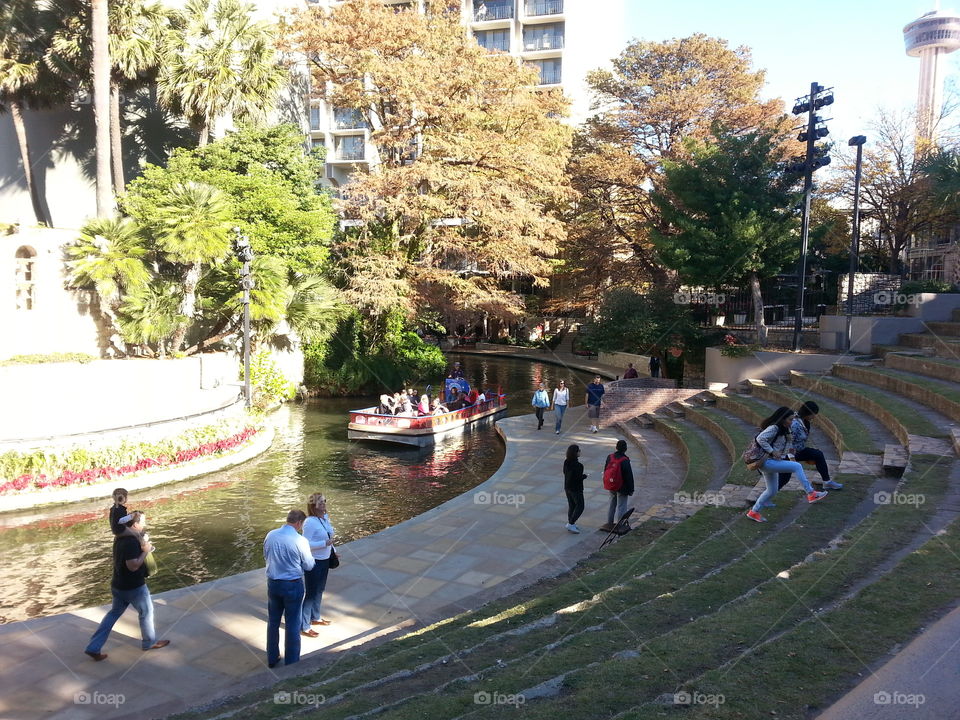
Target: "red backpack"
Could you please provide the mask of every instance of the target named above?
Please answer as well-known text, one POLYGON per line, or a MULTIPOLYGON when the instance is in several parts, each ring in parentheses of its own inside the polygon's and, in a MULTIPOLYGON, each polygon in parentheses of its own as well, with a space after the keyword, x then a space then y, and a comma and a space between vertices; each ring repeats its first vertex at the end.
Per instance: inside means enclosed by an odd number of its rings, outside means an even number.
POLYGON ((621 466, 624 460, 626 460, 626 454, 618 458, 613 455, 609 455, 607 460, 607 464, 603 474, 602 480, 604 489, 613 492, 619 491, 623 483, 623 479, 621 466))

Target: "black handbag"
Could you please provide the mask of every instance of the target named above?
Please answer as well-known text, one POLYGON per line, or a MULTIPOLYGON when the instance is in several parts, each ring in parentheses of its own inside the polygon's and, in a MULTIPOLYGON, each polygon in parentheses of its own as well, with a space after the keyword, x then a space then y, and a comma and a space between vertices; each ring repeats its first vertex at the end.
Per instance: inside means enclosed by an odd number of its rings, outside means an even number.
POLYGON ((328 567, 331 569, 334 569, 340 566, 340 560, 335 550, 332 546, 329 558, 329 563, 328 567))

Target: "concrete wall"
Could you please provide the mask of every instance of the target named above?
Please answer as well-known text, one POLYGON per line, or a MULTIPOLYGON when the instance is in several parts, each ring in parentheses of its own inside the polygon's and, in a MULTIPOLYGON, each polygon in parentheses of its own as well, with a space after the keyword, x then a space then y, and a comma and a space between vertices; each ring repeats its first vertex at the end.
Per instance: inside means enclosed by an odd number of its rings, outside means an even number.
MULTIPOLYGON (((917 301, 906 306, 906 315, 888 316, 856 316, 852 317, 851 336, 851 351, 859 353, 867 353, 872 352, 873 345, 898 345, 900 334, 926 332, 923 322, 939 322, 952 320, 952 314, 955 309, 960 309, 960 294, 921 293, 916 296, 917 301)), ((825 316, 820 317, 820 348, 827 350, 840 350, 845 346, 846 316, 825 316)))
POLYGON ((824 372, 837 363, 846 363, 853 362, 853 358, 839 355, 815 354, 784 352, 758 351, 746 357, 727 357, 722 354, 720 348, 706 348, 706 359, 705 381, 709 389, 720 389, 737 384, 747 379, 773 380, 789 374, 790 370, 813 372, 824 372))
POLYGON ((605 365, 622 368, 621 377, 630 362, 634 363, 634 367, 641 376, 649 376, 649 366, 650 356, 619 352, 610 353, 602 352, 598 356, 598 362, 605 365))
POLYGON ((95 319, 92 294, 85 291, 70 291, 65 289, 66 280, 62 246, 76 238, 76 231, 35 228, 25 228, 11 235, 0 235, 0 351, 0 360, 22 354, 62 352, 83 352, 97 357, 101 356, 100 330, 95 319), (36 255, 32 259, 33 309, 18 309, 17 296, 17 251, 22 248, 27 248, 36 255))
POLYGON ((144 359, 98 360, 87 364, 61 363, 0 367, 0 395, 3 399, 4 412, 0 414, 0 442, 95 432, 126 426, 165 421, 189 415, 211 411, 233 401, 240 391, 237 359, 231 353, 213 353, 179 359, 144 359))

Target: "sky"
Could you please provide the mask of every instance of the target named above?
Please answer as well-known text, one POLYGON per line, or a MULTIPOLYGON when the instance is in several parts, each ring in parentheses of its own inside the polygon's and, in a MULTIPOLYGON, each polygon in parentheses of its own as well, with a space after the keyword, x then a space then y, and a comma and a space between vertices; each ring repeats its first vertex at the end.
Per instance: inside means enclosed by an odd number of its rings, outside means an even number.
MULTIPOLYGON (((820 114, 828 120, 831 142, 844 145, 853 135, 869 135, 869 124, 880 106, 897 110, 912 109, 916 101, 919 60, 905 55, 902 31, 903 26, 934 8, 934 0, 806 0, 798 3, 785 0, 627 0, 627 38, 659 41, 700 32, 727 40, 731 47, 744 45, 751 49, 755 69, 766 69, 765 97, 783 97, 792 106, 792 100, 809 92, 811 81, 835 89, 835 103, 820 114)), ((947 82, 960 80, 960 50, 946 57, 947 82)), ((960 9, 960 0, 944 0, 943 9, 960 9)))

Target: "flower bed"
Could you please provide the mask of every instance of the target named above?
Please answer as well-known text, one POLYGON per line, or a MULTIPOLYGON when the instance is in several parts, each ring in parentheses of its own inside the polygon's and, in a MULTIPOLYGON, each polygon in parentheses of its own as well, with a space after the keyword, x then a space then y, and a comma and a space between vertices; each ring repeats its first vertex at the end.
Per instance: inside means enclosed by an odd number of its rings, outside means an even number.
MULTIPOLYGON (((199 458, 233 451, 248 443, 260 428, 248 425, 226 437, 209 440, 198 445, 183 447, 183 443, 198 437, 208 436, 222 426, 215 425, 187 431, 172 439, 161 443, 125 443, 118 447, 95 451, 77 449, 66 455, 67 466, 51 472, 22 473, 11 480, 0 484, 0 495, 15 493, 39 489, 56 488, 91 484, 158 468, 164 468, 186 463, 199 458), (103 464, 99 458, 123 458, 123 464, 103 464), (70 461, 87 460, 88 467, 68 466, 70 461)), ((18 460, 23 463, 42 463, 55 468, 65 461, 54 456, 46 456, 36 453, 18 458, 15 453, 8 453, 2 457, 7 464, 15 464, 18 460)))

